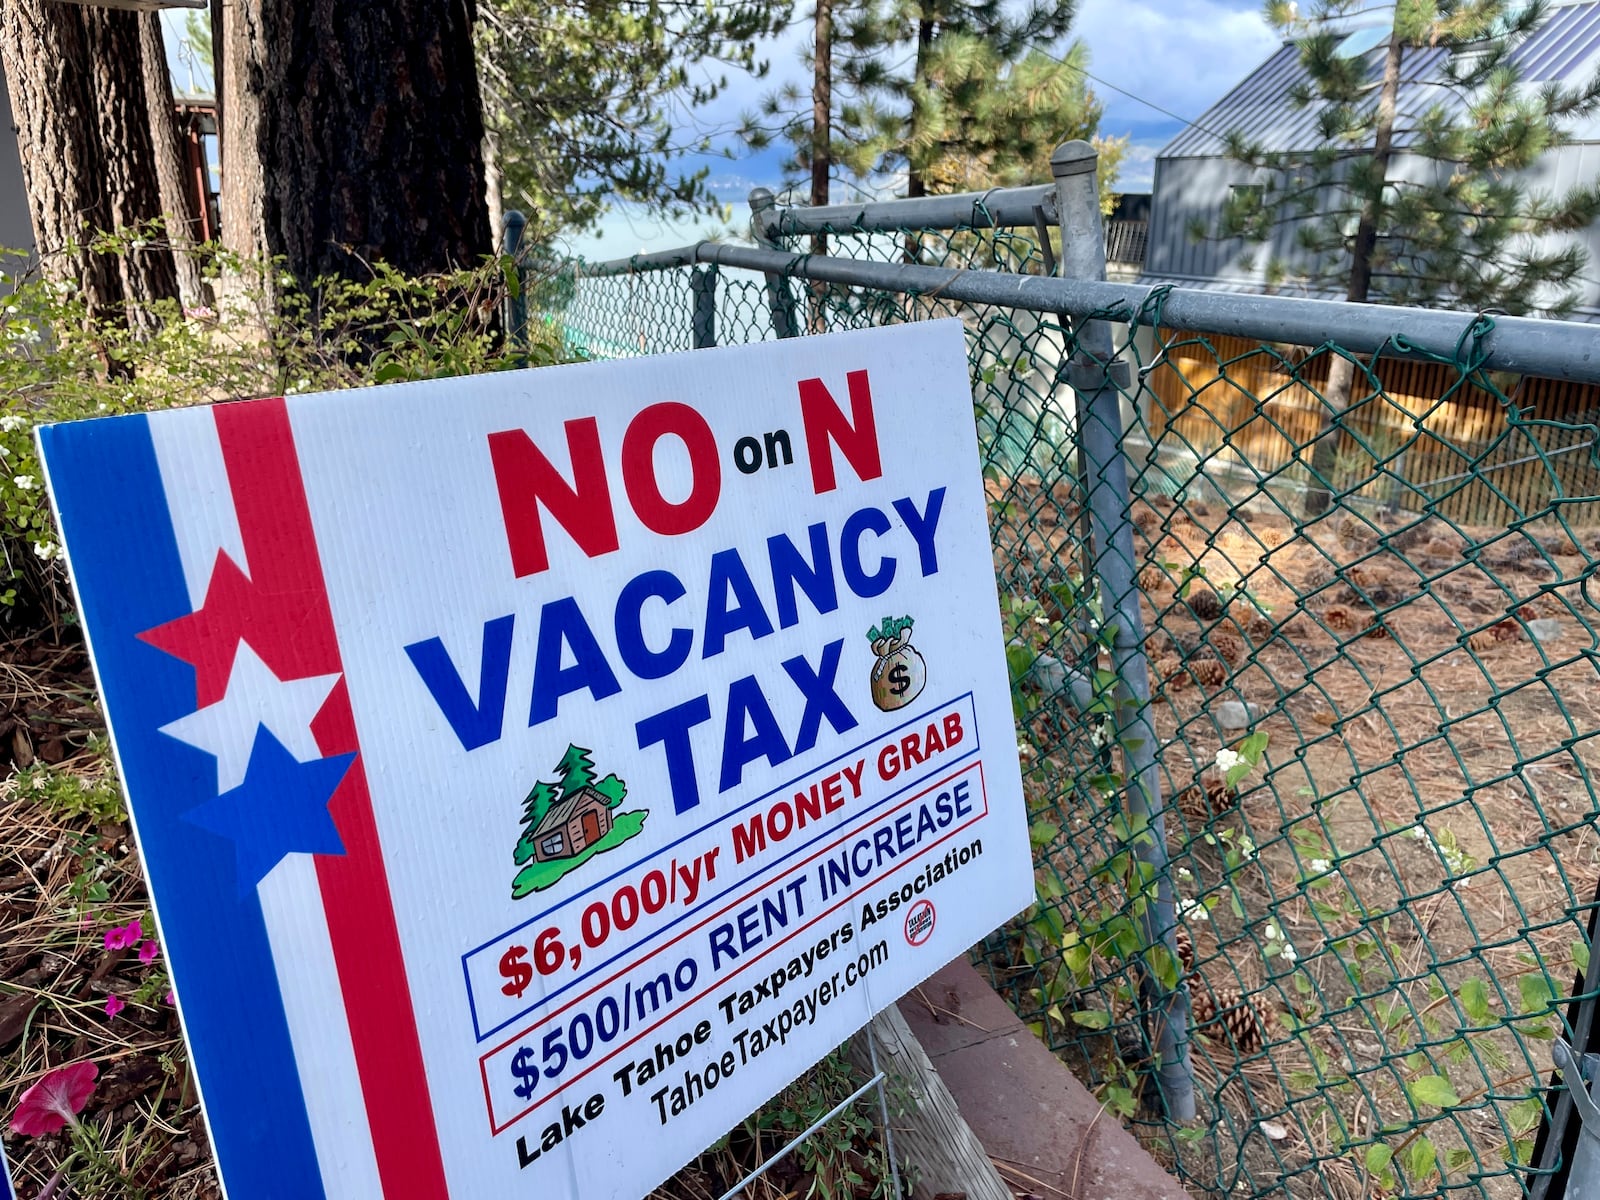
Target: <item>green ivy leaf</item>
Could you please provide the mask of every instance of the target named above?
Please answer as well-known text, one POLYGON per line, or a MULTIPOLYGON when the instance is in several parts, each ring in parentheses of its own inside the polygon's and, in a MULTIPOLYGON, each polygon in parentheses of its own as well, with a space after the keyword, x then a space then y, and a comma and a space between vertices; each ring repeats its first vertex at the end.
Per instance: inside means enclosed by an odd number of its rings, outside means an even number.
POLYGON ((1527 1014, 1541 1015, 1549 1009, 1554 998, 1554 991, 1550 980, 1541 972, 1524 974, 1517 980, 1522 1001, 1522 1013, 1527 1014))
POLYGON ((1492 1019, 1488 991, 1483 981, 1475 978, 1471 978, 1463 982, 1457 994, 1460 1002, 1469 1019, 1475 1024, 1488 1024, 1492 1019))
POLYGON ((1092 1030, 1103 1030, 1107 1028, 1112 1020, 1108 1012, 1101 1010, 1075 1010, 1070 1014, 1073 1023, 1092 1030))
POLYGON ((1421 1136, 1408 1146, 1405 1154, 1404 1163, 1407 1175, 1413 1184, 1421 1182, 1434 1173, 1437 1159, 1436 1149, 1430 1139, 1421 1136))
POLYGON ((1376 1174, 1381 1172, 1387 1167, 1393 1156, 1394 1150, 1385 1143, 1375 1143, 1367 1148, 1365 1156, 1365 1166, 1369 1173, 1376 1174))
POLYGON ((1446 1108, 1459 1104, 1459 1099, 1454 1089, 1448 1080, 1436 1073, 1419 1077, 1406 1084, 1406 1091, 1414 1103, 1429 1105, 1441 1108, 1446 1108))

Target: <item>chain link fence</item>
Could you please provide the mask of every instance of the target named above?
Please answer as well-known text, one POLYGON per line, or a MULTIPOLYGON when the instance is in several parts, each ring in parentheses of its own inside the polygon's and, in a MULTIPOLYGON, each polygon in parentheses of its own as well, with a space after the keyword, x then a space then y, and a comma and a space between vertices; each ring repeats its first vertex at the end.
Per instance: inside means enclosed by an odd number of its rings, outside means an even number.
POLYGON ((965 324, 1036 861, 1038 906, 973 951, 999 990, 1195 1196, 1543 1195, 1576 1129, 1550 1070, 1556 1037, 1587 1049, 1596 979, 1588 952, 1600 863, 1594 771, 1600 764, 1596 620, 1588 591, 1600 550, 1594 330, 1577 325, 1097 284, 1100 247, 1076 237, 1062 186, 842 210, 777 210, 755 197, 758 250, 708 245, 568 273, 530 307, 588 355, 610 358, 956 315, 965 324), (1329 367, 1341 357, 1355 366, 1348 396, 1329 394, 1329 367))

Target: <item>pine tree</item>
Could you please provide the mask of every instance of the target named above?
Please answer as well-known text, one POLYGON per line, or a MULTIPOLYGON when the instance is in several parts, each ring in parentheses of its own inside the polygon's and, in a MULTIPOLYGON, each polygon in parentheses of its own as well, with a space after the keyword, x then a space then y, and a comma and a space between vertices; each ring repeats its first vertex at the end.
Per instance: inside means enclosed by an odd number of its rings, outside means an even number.
POLYGON ((594 765, 590 750, 570 744, 555 769, 561 776, 560 788, 563 799, 592 784, 595 778, 594 765))
MULTIPOLYGON (((1059 58, 1042 49, 1066 35, 1074 9, 1072 2, 1034 3, 1023 11, 994 1, 975 4, 938 0, 819 0, 812 13, 816 35, 804 58, 814 77, 810 101, 796 85, 767 96, 759 113, 745 117, 740 132, 747 144, 758 151, 782 137, 793 149, 783 168, 789 185, 811 178, 811 203, 820 202, 819 163, 832 172, 834 183, 871 192, 884 178, 903 173, 908 197, 1046 179, 1049 154, 1064 139, 1093 136, 1102 110, 1086 83, 1087 49, 1075 43, 1059 58)), ((1110 183, 1119 146, 1112 143, 1102 165, 1102 183, 1110 183)))
MULTIPOLYGON (((1272 152, 1237 130, 1226 135, 1230 157, 1256 170, 1261 184, 1232 191, 1215 234, 1259 247, 1287 222, 1294 226, 1295 254, 1265 265, 1269 284, 1295 278, 1313 290, 1341 292, 1348 300, 1562 315, 1573 308, 1588 255, 1574 241, 1551 242, 1545 236, 1584 228, 1600 216, 1600 188, 1583 184, 1558 195, 1530 189, 1526 173, 1544 153, 1570 140, 1567 123, 1600 105, 1600 75, 1575 87, 1525 81, 1513 51, 1549 15, 1546 0, 1398 0, 1381 38, 1365 52, 1349 52, 1350 17, 1366 10, 1358 0, 1316 0, 1304 15, 1292 0, 1266 0, 1267 20, 1294 41, 1308 81, 1290 95, 1294 106, 1316 113, 1317 149, 1272 152), (1433 86, 1402 113, 1400 93, 1408 61, 1441 47, 1448 56, 1433 86)), ((1335 452, 1333 425, 1350 400, 1355 372, 1350 360, 1336 355, 1330 364, 1325 419, 1312 455, 1312 471, 1326 480, 1335 452)), ((1314 491, 1307 504, 1312 515, 1327 507, 1327 493, 1314 491)))
POLYGON ((535 833, 551 809, 562 797, 557 785, 537 780, 524 802, 523 831, 514 850, 514 861, 516 865, 522 865, 535 855, 536 849, 535 833))
POLYGON ((528 238, 539 243, 559 231, 592 227, 612 200, 631 201, 672 216, 714 209, 704 170, 680 172, 672 164, 686 154, 711 152, 709 140, 693 128, 692 110, 710 102, 727 83, 721 67, 764 74, 755 50, 763 38, 781 29, 791 8, 787 0, 729 0, 715 5, 646 0, 478 0, 477 41, 488 129, 494 135, 506 200, 529 216, 528 238))

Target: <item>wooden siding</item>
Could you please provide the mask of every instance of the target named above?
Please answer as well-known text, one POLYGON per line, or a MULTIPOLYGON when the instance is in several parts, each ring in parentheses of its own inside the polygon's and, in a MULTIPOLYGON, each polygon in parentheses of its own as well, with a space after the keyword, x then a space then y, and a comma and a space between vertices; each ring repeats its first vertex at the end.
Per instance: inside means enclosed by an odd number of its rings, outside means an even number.
MULTIPOLYGON (((1467 381, 1455 367, 1405 358, 1362 359, 1351 406, 1339 426, 1334 482, 1367 498, 1434 513, 1461 524, 1502 525, 1559 510, 1571 524, 1600 524, 1600 458, 1595 445, 1600 414, 1600 387, 1529 377, 1493 377, 1510 403, 1467 381)), ((1139 406, 1153 444, 1160 451, 1186 450, 1199 458, 1225 464, 1247 464, 1259 477, 1289 471, 1301 479, 1324 407, 1319 394, 1326 381, 1331 356, 1225 336, 1198 337, 1164 329, 1165 354, 1149 371, 1139 406)))

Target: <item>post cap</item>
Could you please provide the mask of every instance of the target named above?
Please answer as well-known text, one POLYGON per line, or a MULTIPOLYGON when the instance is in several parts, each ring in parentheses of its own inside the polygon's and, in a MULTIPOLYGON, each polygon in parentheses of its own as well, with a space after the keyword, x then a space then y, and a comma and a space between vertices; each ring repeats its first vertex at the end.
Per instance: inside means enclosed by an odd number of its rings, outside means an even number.
POLYGON ((1078 138, 1059 145, 1051 156, 1051 168, 1053 177, 1058 179, 1075 175, 1095 172, 1097 162, 1097 150, 1088 142, 1078 138))
POLYGON ((772 191, 765 187, 756 187, 749 193, 748 201, 751 208, 758 211, 773 207, 776 203, 776 199, 772 191))

